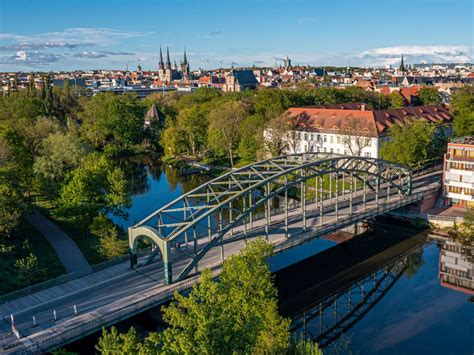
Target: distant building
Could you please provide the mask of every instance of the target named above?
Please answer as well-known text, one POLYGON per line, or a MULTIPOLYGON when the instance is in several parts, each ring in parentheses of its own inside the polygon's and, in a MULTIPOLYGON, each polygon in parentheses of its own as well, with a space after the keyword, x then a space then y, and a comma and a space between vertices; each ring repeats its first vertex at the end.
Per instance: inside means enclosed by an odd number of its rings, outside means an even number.
POLYGON ((159 77, 162 82, 170 83, 175 80, 183 80, 187 81, 190 80, 190 68, 186 53, 186 50, 184 50, 184 56, 183 60, 180 64, 179 69, 175 61, 172 68, 169 51, 169 49, 167 46, 166 60, 166 64, 163 60, 163 56, 161 46, 160 48, 160 54, 159 67, 158 73, 159 77))
POLYGON ((258 82, 252 70, 235 70, 231 66, 231 70, 225 74, 225 83, 223 86, 223 91, 228 92, 238 92, 243 91, 247 89, 256 89, 258 85, 258 82))
MULTIPOLYGON (((286 113, 292 122, 293 132, 288 132, 288 142, 286 150, 290 153, 315 152, 322 152, 378 158, 382 141, 387 140, 389 128, 394 125, 410 124, 415 119, 441 124, 449 129, 453 118, 447 109, 440 105, 435 105, 411 107, 406 107, 398 109, 373 110, 364 103, 349 103, 345 104, 326 105, 289 108, 286 113)), ((265 131, 265 139, 271 139, 271 131, 265 131)))
POLYGON ((150 108, 145 115, 144 120, 144 126, 147 127, 151 127, 152 123, 156 123, 163 126, 164 124, 164 117, 163 113, 159 110, 157 108, 155 104, 153 104, 150 108))
POLYGON ((444 159, 443 183, 444 193, 446 204, 466 208, 474 208, 474 136, 467 136, 455 139, 448 143, 447 150, 444 159))

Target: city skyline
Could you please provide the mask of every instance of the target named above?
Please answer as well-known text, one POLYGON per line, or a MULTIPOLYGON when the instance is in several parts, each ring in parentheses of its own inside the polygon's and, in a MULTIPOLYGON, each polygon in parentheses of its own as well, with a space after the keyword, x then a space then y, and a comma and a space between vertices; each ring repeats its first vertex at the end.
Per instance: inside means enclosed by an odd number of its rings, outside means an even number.
POLYGON ((315 4, 298 1, 275 1, 271 6, 260 1, 252 3, 246 0, 238 3, 209 1, 200 4, 181 1, 177 3, 140 1, 131 4, 125 1, 111 3, 43 1, 39 3, 24 1, 9 2, 2 0, 0 4, 0 71, 43 71, 135 68, 139 65, 145 70, 158 70, 159 48, 169 46, 171 58, 179 63, 186 47, 191 69, 237 66, 270 66, 281 61, 287 54, 295 64, 379 67, 388 64, 397 65, 403 52, 407 64, 428 62, 470 62, 472 57, 472 26, 470 18, 472 7, 471 1, 455 0, 447 7, 439 1, 403 1, 378 3, 366 0, 363 13, 356 4, 346 1, 335 1, 329 4, 315 4), (429 18, 437 22, 438 26, 428 26, 429 18))

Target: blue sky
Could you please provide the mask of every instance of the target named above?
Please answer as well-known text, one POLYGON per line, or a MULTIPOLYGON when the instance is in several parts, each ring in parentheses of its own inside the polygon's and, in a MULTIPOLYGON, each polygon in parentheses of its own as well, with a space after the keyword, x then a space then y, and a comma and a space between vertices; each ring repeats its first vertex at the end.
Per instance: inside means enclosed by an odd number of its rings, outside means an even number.
POLYGON ((169 45, 172 59, 181 60, 183 48, 187 49, 191 69, 251 65, 273 65, 287 54, 296 64, 331 65, 381 66, 398 63, 401 52, 405 53, 408 63, 431 62, 463 62, 471 60, 473 43, 473 6, 471 0, 353 0, 309 1, 217 0, 134 0, 65 0, 61 1, 45 0, 0 0, 0 70, 53 70, 126 68, 135 69, 139 63, 143 69, 156 69, 160 46, 169 45))

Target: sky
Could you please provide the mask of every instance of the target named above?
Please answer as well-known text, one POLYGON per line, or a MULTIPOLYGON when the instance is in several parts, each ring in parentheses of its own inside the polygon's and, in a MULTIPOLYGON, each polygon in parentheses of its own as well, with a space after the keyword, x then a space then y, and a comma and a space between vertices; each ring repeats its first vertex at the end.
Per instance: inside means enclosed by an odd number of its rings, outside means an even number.
POLYGON ((0 0, 0 71, 46 71, 135 68, 139 65, 145 70, 157 70, 160 44, 165 52, 169 45, 171 60, 181 61, 185 47, 192 70, 234 66, 266 66, 280 64, 283 57, 289 56, 294 64, 378 67, 388 64, 398 65, 402 52, 408 64, 440 62, 471 62, 473 46, 473 0, 306 0, 166 0, 0 0))

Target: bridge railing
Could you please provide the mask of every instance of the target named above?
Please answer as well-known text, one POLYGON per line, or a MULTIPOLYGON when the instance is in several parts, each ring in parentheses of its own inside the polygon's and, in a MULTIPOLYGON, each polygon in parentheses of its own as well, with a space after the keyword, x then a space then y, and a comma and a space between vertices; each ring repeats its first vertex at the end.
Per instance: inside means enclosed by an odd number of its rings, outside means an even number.
MULTIPOLYGON (((118 301, 101 311, 96 311, 86 314, 77 316, 62 323, 57 324, 54 328, 46 330, 37 335, 29 336, 30 344, 22 340, 18 340, 3 348, 6 350, 17 351, 23 353, 27 350, 30 351, 43 352, 58 346, 64 345, 101 329, 101 327, 110 325, 133 315, 144 311, 164 302, 164 301, 172 298, 175 291, 183 291, 189 289, 200 280, 201 275, 198 275, 167 287, 163 290, 157 292, 153 290, 142 293, 140 299, 129 302, 126 300, 118 301)), ((222 270, 222 265, 217 265, 209 269, 213 277, 217 276, 222 270)))
MULTIPOLYGON (((0 303, 6 302, 26 296, 30 295, 37 292, 71 281, 90 274, 119 264, 130 260, 129 254, 123 255, 116 258, 93 265, 90 267, 81 269, 65 274, 59 276, 12 292, 0 295, 0 303)), ((140 255, 145 255, 150 252, 146 250, 141 250, 137 253, 140 255)))

